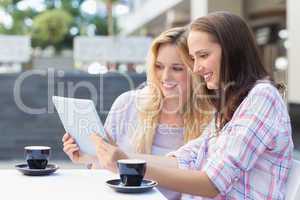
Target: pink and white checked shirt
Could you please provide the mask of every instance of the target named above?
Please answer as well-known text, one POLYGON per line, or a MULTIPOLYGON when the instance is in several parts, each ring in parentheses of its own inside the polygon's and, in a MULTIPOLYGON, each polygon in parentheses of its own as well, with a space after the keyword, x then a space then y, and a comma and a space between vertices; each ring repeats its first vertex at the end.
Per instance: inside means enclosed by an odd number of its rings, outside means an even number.
MULTIPOLYGON (((285 187, 289 170, 291 166, 291 162, 293 149, 293 144, 291 136, 291 128, 289 116, 285 105, 277 89, 269 83, 257 83, 235 112, 231 120, 224 127, 217 137, 215 133, 209 126, 199 138, 188 143, 176 151, 169 154, 177 157, 179 168, 193 170, 197 170, 206 172, 210 179, 221 193, 214 199, 231 200, 281 200, 285 199, 285 187)), ((199 199, 204 200, 205 198, 183 194, 181 199, 199 199)))

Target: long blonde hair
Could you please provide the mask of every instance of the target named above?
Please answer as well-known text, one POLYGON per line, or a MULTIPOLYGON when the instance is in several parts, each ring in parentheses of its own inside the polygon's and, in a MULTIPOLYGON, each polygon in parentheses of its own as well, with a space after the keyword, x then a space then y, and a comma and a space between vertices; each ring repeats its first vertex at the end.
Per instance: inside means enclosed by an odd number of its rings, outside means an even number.
POLYGON ((203 129, 211 119, 210 114, 205 114, 201 111, 210 109, 210 106, 204 98, 199 99, 198 93, 202 93, 204 84, 203 83, 198 76, 193 75, 190 69, 192 62, 188 54, 186 29, 182 27, 180 28, 172 28, 160 34, 152 43, 148 62, 147 79, 147 86, 137 94, 137 98, 136 105, 138 109, 138 113, 137 126, 134 132, 133 136, 135 151, 139 153, 144 153, 151 154, 152 146, 157 126, 162 105, 163 96, 162 92, 159 88, 159 81, 156 75, 155 66, 159 48, 164 44, 171 44, 176 46, 179 51, 179 55, 185 66, 187 65, 190 84, 187 93, 187 101, 182 110, 182 114, 184 126, 184 141, 185 143, 200 136, 203 129))

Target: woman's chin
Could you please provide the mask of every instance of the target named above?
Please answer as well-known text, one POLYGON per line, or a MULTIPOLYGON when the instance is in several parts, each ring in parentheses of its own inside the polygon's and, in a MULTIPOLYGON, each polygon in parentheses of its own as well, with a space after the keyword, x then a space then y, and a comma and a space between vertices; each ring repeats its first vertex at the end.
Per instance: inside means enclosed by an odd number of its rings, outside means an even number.
POLYGON ((172 90, 163 90, 163 93, 164 97, 170 97, 179 96, 178 91, 172 90))
POLYGON ((208 83, 207 81, 206 86, 209 90, 214 90, 218 89, 218 86, 216 84, 209 82, 208 83))

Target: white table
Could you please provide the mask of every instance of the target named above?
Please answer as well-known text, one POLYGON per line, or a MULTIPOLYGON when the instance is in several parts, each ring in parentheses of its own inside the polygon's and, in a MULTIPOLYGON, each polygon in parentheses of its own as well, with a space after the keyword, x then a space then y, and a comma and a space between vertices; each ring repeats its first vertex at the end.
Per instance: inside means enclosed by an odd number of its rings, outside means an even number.
POLYGON ((66 199, 79 200, 146 200, 166 200, 166 198, 155 188, 151 191, 139 194, 130 194, 118 193, 105 185, 105 181, 119 177, 117 175, 105 170, 64 170, 60 169, 54 174, 50 176, 32 177, 23 175, 16 170, 0 170, 0 199, 11 199, 16 200, 20 199, 33 200, 62 200, 66 199))

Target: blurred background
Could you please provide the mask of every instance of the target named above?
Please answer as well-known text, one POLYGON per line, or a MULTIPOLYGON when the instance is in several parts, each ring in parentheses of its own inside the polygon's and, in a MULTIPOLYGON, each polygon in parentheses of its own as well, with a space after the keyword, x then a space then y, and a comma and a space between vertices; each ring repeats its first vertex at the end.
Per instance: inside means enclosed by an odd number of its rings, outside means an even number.
POLYGON ((137 87, 145 81, 146 60, 147 54, 152 38, 168 28, 187 25, 194 19, 214 11, 226 10, 242 16, 249 24, 253 30, 265 65, 274 76, 276 81, 284 83, 287 87, 285 98, 291 116, 295 149, 295 157, 299 159, 300 141, 300 91, 298 87, 300 81, 298 77, 300 73, 298 53, 300 49, 300 22, 299 18, 300 1, 296 0, 166 0, 16 0, 0 0, 0 152, 0 168, 10 168, 17 162, 22 162, 23 156, 23 147, 29 145, 47 145, 53 147, 52 162, 58 163, 63 167, 78 167, 71 164, 63 153, 61 140, 64 130, 51 102, 51 95, 72 96, 82 98, 92 98, 95 102, 99 114, 103 122, 115 98, 123 92, 137 87))

